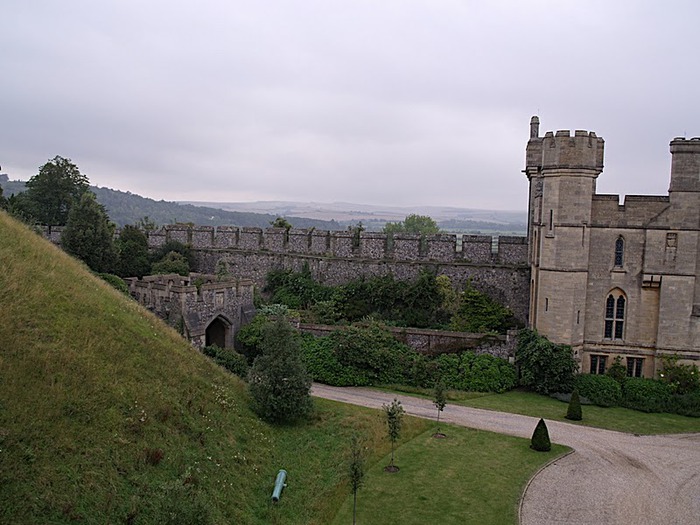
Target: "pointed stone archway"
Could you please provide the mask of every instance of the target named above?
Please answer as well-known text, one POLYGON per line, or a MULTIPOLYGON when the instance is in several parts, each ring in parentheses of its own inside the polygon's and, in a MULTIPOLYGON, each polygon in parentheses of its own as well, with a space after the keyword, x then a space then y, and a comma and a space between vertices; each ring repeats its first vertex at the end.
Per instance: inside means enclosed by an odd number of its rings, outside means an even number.
POLYGON ((216 345, 220 348, 225 348, 229 346, 231 327, 231 323, 221 316, 217 316, 208 325, 205 332, 205 345, 208 346, 216 345))

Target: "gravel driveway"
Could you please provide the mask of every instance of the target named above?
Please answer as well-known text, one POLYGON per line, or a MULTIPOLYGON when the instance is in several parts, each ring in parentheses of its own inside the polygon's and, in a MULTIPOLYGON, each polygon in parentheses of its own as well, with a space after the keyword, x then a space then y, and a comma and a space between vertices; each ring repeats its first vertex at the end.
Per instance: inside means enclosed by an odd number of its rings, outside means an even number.
MULTIPOLYGON (((640 436, 552 421, 547 421, 551 441, 572 447, 575 452, 553 462, 538 472, 530 482, 521 501, 520 523, 524 525, 563 524, 700 525, 700 433, 670 435, 640 436)), ((530 417, 452 405, 447 405, 440 419, 454 424, 526 438, 530 438, 538 420, 530 417)), ((314 384, 311 391, 314 396, 378 409, 398 397, 408 414, 431 419, 435 418, 435 408, 430 400, 392 394, 364 388, 341 388, 314 384)))

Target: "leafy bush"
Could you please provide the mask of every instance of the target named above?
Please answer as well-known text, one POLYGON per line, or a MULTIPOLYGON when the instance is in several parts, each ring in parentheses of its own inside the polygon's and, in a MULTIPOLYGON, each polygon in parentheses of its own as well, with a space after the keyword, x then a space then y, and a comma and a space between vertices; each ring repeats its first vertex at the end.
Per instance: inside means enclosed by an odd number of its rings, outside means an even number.
POLYGON ((399 384, 429 388, 439 379, 444 383, 446 388, 486 392, 503 392, 517 386, 515 367, 503 359, 486 354, 476 356, 472 351, 459 354, 444 354, 431 358, 418 353, 394 338, 392 333, 379 323, 372 322, 341 328, 324 337, 315 337, 309 334, 302 335, 302 350, 305 363, 314 380, 335 386, 362 386, 378 384, 399 384))
POLYGON ((551 443, 546 424, 544 420, 540 419, 534 431, 531 439, 531 443, 530 447, 537 451, 542 451, 546 452, 551 450, 551 443))
POLYGON ((341 365, 354 369, 369 384, 405 383, 407 366, 413 352, 408 346, 396 340, 391 332, 387 330, 385 326, 376 322, 371 322, 366 324, 344 327, 331 333, 328 337, 333 345, 336 358, 341 365))
POLYGON ((248 378, 253 410, 264 420, 275 423, 290 422, 306 417, 311 412, 312 404, 310 393, 311 379, 301 358, 298 337, 292 326, 285 319, 277 318, 263 329, 261 346, 262 352, 255 360, 249 372, 248 378))
POLYGON ((700 392, 692 392, 694 393, 682 394, 674 394, 669 401, 667 407, 667 411, 673 413, 685 416, 694 417, 700 417, 700 392))
POLYGON ((203 353, 211 358, 219 365, 225 368, 236 375, 242 378, 246 378, 248 371, 248 363, 246 357, 235 351, 230 349, 222 349, 215 345, 203 347, 203 353))
POLYGON ((468 351, 459 354, 459 367, 457 375, 458 379, 453 388, 467 391, 490 392, 502 393, 515 387, 517 383, 515 367, 503 359, 486 354, 478 355, 468 351))
POLYGON ((571 348, 566 345, 558 345, 553 343, 533 330, 526 329, 519 332, 516 353, 516 363, 520 371, 520 383, 542 394, 548 394, 556 392, 571 392, 574 387, 574 379, 578 366, 572 355, 571 348))
POLYGON ((370 383, 366 374, 351 367, 345 366, 338 361, 334 348, 334 342, 328 337, 315 337, 309 334, 304 334, 301 339, 302 356, 307 369, 313 380, 333 386, 368 386, 370 383))
POLYGON ((128 287, 125 281, 119 277, 113 274, 105 273, 97 273, 98 276, 109 284, 116 289, 121 292, 128 296, 130 295, 128 287))
POLYGON ((599 406, 606 407, 618 406, 622 398, 622 390, 620 384, 614 379, 606 375, 579 374, 576 378, 575 382, 581 396, 586 398, 592 403, 599 406))
POLYGON ((270 322, 270 318, 263 313, 258 313, 253 320, 240 328, 236 335, 236 346, 247 359, 250 364, 261 352, 261 346, 263 339, 263 333, 264 329, 270 322))
POLYGON ((700 374, 697 365, 683 364, 678 363, 679 357, 675 355, 673 356, 662 356, 663 369, 659 374, 660 380, 670 385, 675 393, 683 395, 689 393, 700 392, 700 374))
POLYGON ((574 388, 570 399, 565 418, 570 420, 577 421, 582 420, 582 411, 578 389, 574 388))
POLYGON ((450 322, 450 330, 478 333, 492 332, 503 333, 508 329, 517 324, 511 311, 486 295, 476 290, 469 281, 460 297, 460 301, 458 310, 450 322))
POLYGON ((165 255, 162 259, 152 264, 151 269, 151 274, 156 275, 170 274, 172 273, 184 276, 188 276, 190 271, 190 266, 188 263, 186 258, 177 252, 171 251, 165 255))
POLYGON ((611 364, 605 374, 611 377, 617 381, 622 385, 627 378, 627 370, 625 366, 621 364, 622 359, 621 356, 616 356, 614 360, 613 364, 611 364))
POLYGON ((667 384, 653 379, 637 378, 627 378, 622 385, 622 396, 621 405, 628 408, 645 412, 665 412, 672 395, 672 388, 667 384))

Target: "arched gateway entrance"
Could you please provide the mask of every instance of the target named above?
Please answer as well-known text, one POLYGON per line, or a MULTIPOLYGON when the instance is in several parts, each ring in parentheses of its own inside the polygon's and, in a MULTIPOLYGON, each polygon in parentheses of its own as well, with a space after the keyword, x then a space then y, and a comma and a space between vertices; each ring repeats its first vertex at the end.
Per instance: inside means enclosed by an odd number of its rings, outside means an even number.
POLYGON ((220 348, 225 348, 230 338, 230 334, 231 324, 220 316, 213 319, 206 329, 205 336, 206 346, 216 345, 220 348))

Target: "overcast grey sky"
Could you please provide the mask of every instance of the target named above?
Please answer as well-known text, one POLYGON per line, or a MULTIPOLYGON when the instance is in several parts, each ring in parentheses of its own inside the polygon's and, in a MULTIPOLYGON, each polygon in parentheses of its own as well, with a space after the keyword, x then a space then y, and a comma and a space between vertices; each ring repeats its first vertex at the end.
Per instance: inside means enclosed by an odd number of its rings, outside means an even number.
POLYGON ((0 12, 0 164, 11 179, 28 179, 55 154, 71 158, 92 183, 157 199, 225 201, 284 200, 409 205, 438 205, 498 209, 526 209, 527 182, 522 172, 530 115, 540 114, 541 131, 576 128, 594 131, 606 140, 606 169, 597 181, 599 193, 666 194, 670 163, 668 143, 674 136, 700 136, 700 105, 698 101, 700 1, 646 1, 292 0, 106 1, 4 0, 0 12))

